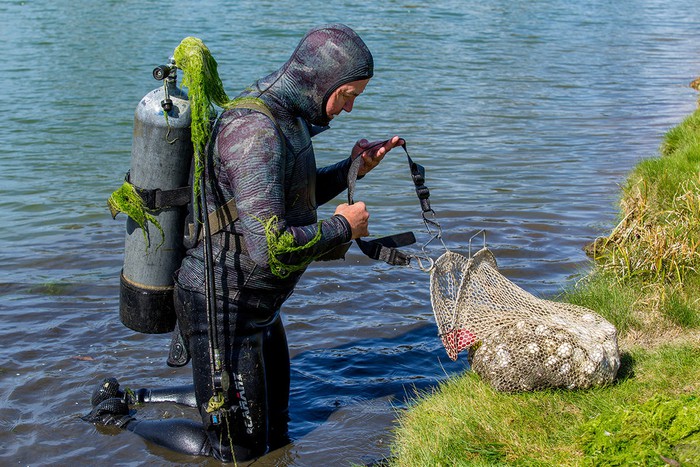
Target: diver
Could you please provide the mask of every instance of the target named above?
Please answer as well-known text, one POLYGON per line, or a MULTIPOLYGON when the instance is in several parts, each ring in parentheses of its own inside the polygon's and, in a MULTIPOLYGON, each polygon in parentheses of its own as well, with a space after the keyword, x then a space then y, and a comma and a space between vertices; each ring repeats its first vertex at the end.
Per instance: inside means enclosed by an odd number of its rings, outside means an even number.
POLYGON ((215 320, 211 337, 207 313, 206 252, 203 240, 188 250, 176 275, 175 286, 177 323, 182 334, 182 344, 191 356, 194 386, 155 390, 121 390, 116 379, 106 378, 92 394, 93 411, 84 418, 93 423, 119 426, 157 444, 185 454, 212 456, 223 461, 253 459, 288 443, 290 363, 286 336, 279 310, 311 261, 343 258, 349 241, 368 235, 369 214, 363 202, 338 204, 333 216, 319 221, 316 207, 330 201, 348 187, 347 177, 352 161, 360 157, 359 178, 374 168, 392 148, 405 143, 397 135, 382 143, 359 139, 346 159, 327 167, 317 169, 311 137, 325 129, 336 116, 352 110, 355 99, 364 91, 374 73, 373 55, 359 36, 347 26, 336 24, 311 29, 301 40, 287 62, 276 71, 252 84, 239 97, 250 97, 259 103, 256 108, 236 107, 222 112, 213 129, 208 148, 205 174, 206 202, 210 214, 235 199, 237 218, 210 235, 210 241, 215 297, 215 320), (129 404, 161 401, 175 402, 198 408, 203 422, 182 419, 140 420, 130 416, 129 404), (213 375, 212 342, 216 341, 225 376, 222 394, 213 375))

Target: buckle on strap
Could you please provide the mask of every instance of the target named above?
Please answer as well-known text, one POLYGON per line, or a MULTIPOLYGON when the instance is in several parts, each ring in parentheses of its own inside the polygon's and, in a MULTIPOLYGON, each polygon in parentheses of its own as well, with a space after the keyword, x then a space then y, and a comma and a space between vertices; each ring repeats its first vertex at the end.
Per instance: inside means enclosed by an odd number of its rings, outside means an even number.
POLYGON ((406 154, 413 182, 415 186, 415 190, 421 206, 421 209, 425 212, 431 210, 429 199, 430 194, 429 190, 425 185, 425 168, 421 165, 414 162, 408 153, 405 141, 402 147, 406 154))
POLYGON ((397 249, 400 247, 410 245, 416 242, 415 236, 412 231, 374 239, 368 241, 356 238, 356 242, 363 253, 372 259, 385 261, 387 263, 393 265, 408 265, 410 261, 410 256, 397 249))
POLYGON ((186 206, 190 202, 192 189, 191 186, 187 186, 169 190, 161 190, 160 188, 152 189, 147 189, 136 186, 131 182, 130 175, 130 170, 125 173, 125 181, 133 186, 136 192, 142 199, 146 208, 152 211, 172 207, 186 206))
POLYGON ((162 190, 158 188, 154 189, 144 189, 134 185, 135 190, 144 202, 144 206, 149 210, 158 210, 166 208, 184 206, 189 203, 191 194, 191 186, 182 187, 171 190, 162 190))

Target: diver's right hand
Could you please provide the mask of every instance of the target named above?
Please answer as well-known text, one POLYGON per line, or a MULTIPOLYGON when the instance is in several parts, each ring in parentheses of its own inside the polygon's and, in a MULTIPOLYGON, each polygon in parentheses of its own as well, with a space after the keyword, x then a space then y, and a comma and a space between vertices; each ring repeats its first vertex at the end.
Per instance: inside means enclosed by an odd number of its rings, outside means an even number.
POLYGON ((347 220, 350 225, 352 233, 352 239, 355 239, 369 235, 368 227, 369 215, 364 202, 357 202, 351 205, 345 203, 341 204, 336 208, 335 213, 337 215, 342 215, 347 220))

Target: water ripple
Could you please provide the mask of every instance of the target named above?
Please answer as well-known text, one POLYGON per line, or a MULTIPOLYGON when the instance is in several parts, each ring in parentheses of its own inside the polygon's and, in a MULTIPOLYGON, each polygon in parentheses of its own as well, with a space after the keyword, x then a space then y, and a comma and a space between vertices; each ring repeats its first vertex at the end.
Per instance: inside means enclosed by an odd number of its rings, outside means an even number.
MULTIPOLYGON (((537 295, 549 297, 590 267, 582 247, 615 224, 620 183, 638 160, 656 155, 662 135, 695 108, 697 96, 687 85, 698 73, 696 38, 700 12, 690 0, 677 1, 672 9, 664 2, 515 2, 447 0, 443 2, 409 3, 394 0, 381 3, 345 3, 342 17, 363 36, 375 55, 376 75, 350 115, 344 115, 314 141, 320 166, 344 158, 357 138, 382 139, 397 133, 405 137, 413 159, 426 167, 426 180, 446 247, 468 254, 470 238, 482 228, 503 272, 508 278, 537 295)), ((92 383, 112 373, 129 383, 153 387, 189 381, 189 368, 174 370, 164 365, 170 336, 136 334, 123 327, 118 320, 118 292, 124 234, 124 217, 111 220, 105 204, 129 166, 134 108, 142 96, 157 86, 149 74, 187 34, 202 37, 217 58, 225 87, 233 93, 282 64, 305 30, 337 16, 337 5, 268 2, 200 2, 194 11, 187 2, 77 1, 67 10, 58 1, 4 1, 0 7, 5 58, 0 65, 7 112, 0 130, 0 297, 1 338, 0 393, 0 463, 31 464, 201 465, 200 461, 155 449, 125 435, 103 436, 77 418, 86 411, 92 383)), ((453 364, 446 358, 433 323, 426 272, 369 261, 353 246, 344 262, 312 264, 283 311, 293 360, 291 446, 260 461, 265 465, 322 465, 370 462, 384 456, 395 412, 416 389, 429 389, 449 374, 465 370, 464 358, 453 364)), ((356 198, 368 204, 373 236, 415 230, 419 242, 408 250, 417 254, 428 240, 405 160, 398 150, 358 185, 356 198)), ((169 406, 142 408, 142 417, 197 416, 169 406)), ((434 257, 443 251, 438 241, 425 248, 434 257)), ((320 216, 331 215, 334 207, 325 206, 320 216)))

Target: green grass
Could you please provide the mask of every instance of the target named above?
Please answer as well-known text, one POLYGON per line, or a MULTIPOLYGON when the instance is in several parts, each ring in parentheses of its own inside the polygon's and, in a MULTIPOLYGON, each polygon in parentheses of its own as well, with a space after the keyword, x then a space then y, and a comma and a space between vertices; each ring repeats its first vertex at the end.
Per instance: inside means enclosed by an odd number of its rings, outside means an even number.
POLYGON ((563 292, 557 299, 561 301, 576 304, 596 311, 615 326, 621 339, 643 335, 652 340, 662 340, 665 334, 676 334, 700 329, 700 275, 694 273, 685 275, 682 283, 659 283, 651 284, 637 278, 622 280, 610 271, 598 267, 581 281, 563 292))
POLYGON ((630 175, 622 190, 621 209, 621 220, 609 236, 597 239, 588 249, 589 254, 597 261, 602 269, 609 271, 622 280, 639 279, 646 282, 661 283, 681 282, 687 274, 700 272, 700 109, 687 117, 681 124, 668 132, 661 147, 661 157, 640 162, 630 175))
POLYGON ((693 329, 700 327, 700 316, 695 303, 691 303, 685 295, 679 292, 673 292, 666 300, 661 310, 664 317, 674 324, 682 328, 693 329))
POLYGON ((641 407, 651 399, 664 395, 673 401, 681 397, 698 397, 700 374, 700 348, 689 345, 679 347, 665 346, 653 351, 638 349, 623 355, 623 364, 615 384, 607 387, 578 391, 555 390, 516 394, 498 393, 472 373, 451 379, 432 394, 418 394, 414 406, 401 417, 390 465, 410 466, 495 465, 540 466, 616 465, 605 462, 605 452, 594 455, 587 451, 595 450, 595 438, 600 430, 614 431, 618 438, 639 440, 621 447, 615 455, 632 463, 637 459, 653 459, 656 463, 640 465, 664 465, 656 452, 669 458, 677 456, 674 449, 694 433, 700 433, 700 417, 694 421, 689 434, 673 445, 662 436, 645 440, 645 426, 619 425, 621 407, 628 410, 641 407))
POLYGON ((626 285, 619 283, 611 274, 601 270, 598 274, 587 276, 574 287, 567 290, 559 297, 560 301, 567 302, 595 310, 615 326, 619 333, 625 333, 631 330, 640 328, 643 324, 635 317, 634 304, 639 292, 626 285))
POLYGON ((632 172, 622 190, 620 222, 607 237, 599 238, 585 249, 595 261, 592 272, 556 299, 593 309, 617 327, 623 362, 613 385, 587 390, 551 390, 514 394, 499 393, 472 372, 448 380, 432 393, 416 393, 413 406, 400 416, 389 466, 485 466, 502 465, 525 466, 652 465, 700 465, 700 257, 700 109, 666 134, 658 158, 642 161, 632 172))

